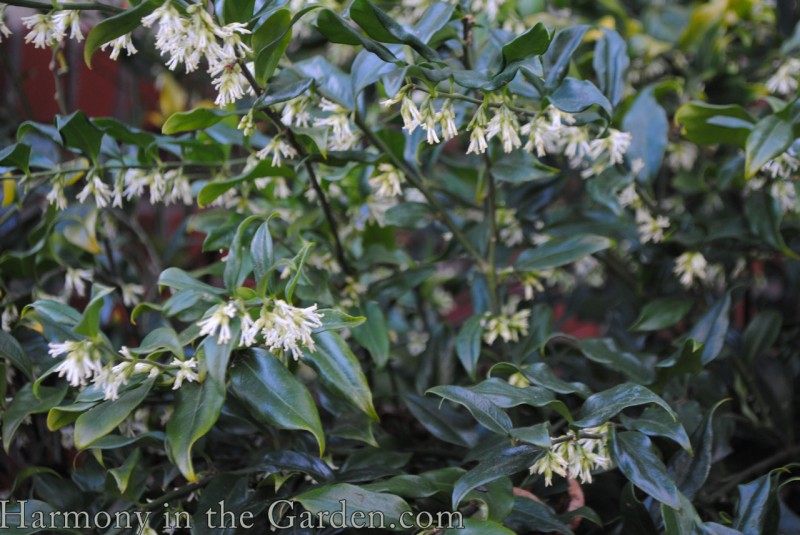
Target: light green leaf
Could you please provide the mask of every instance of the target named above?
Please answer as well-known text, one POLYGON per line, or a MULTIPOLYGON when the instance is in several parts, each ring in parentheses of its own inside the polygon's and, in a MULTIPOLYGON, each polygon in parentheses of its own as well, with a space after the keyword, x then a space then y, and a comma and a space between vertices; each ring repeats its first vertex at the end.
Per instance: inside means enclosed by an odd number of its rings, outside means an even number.
POLYGON ((84 449, 91 446, 94 442, 116 429, 143 401, 151 389, 154 383, 154 379, 148 379, 143 383, 120 394, 118 399, 105 401, 79 416, 75 423, 74 435, 75 445, 77 449, 84 449))

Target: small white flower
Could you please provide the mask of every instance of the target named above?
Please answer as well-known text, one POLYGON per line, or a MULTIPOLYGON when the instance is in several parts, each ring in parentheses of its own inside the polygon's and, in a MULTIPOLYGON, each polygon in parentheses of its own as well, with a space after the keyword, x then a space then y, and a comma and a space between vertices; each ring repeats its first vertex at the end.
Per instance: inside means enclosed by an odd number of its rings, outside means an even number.
POLYGON ((777 200, 783 213, 788 213, 797 210, 797 198, 795 184, 789 181, 775 181, 770 188, 770 193, 773 198, 777 200))
POLYGON ((698 252, 685 252, 676 259, 676 264, 673 270, 676 275, 679 276, 680 283, 687 288, 691 287, 696 279, 703 281, 707 279, 708 275, 707 271, 708 263, 702 254, 698 252))
POLYGON ((404 181, 404 176, 399 170, 389 163, 380 163, 377 168, 378 173, 372 176, 368 182, 373 189, 376 196, 382 198, 394 197, 402 194, 402 188, 401 186, 404 181))
POLYGON ((77 196, 78 200, 83 203, 87 200, 89 196, 93 196, 97 207, 102 208, 109 205, 112 197, 112 191, 106 183, 99 177, 97 172, 93 169, 87 177, 85 186, 77 196))
POLYGON ((690 170, 693 168, 698 155, 698 148, 694 143, 683 141, 676 143, 669 143, 666 160, 671 170, 675 171, 686 170, 690 170))
POLYGON ((790 58, 778 68, 774 75, 769 78, 766 83, 766 88, 771 93, 786 96, 788 96, 796 93, 798 86, 797 78, 800 76, 800 60, 795 58, 790 58))
POLYGON ((441 287, 436 287, 433 292, 431 298, 431 303, 440 315, 449 315, 456 307, 456 303, 451 293, 441 287))
POLYGON ((6 38, 10 36, 12 33, 8 27, 5 22, 6 16, 6 10, 8 6, 7 4, 0 4, 0 43, 6 38))
MULTIPOLYGON (((788 152, 785 152, 764 164, 761 169, 766 174, 774 178, 790 179, 800 167, 800 161, 788 152)), ((753 178, 749 181, 752 182, 753 178)))
POLYGON ((303 347, 310 352, 315 352, 315 343, 311 335, 313 330, 322 326, 322 316, 316 312, 318 306, 314 305, 306 308, 300 308, 290 305, 282 300, 278 299, 273 302, 273 308, 271 312, 266 307, 262 308, 260 319, 263 325, 262 332, 265 340, 265 344, 270 351, 282 351, 293 356, 296 361, 303 355, 303 347))
POLYGON ((59 377, 65 376, 70 384, 74 387, 87 385, 87 380, 92 378, 101 372, 102 364, 99 351, 89 339, 81 341, 66 341, 62 343, 49 343, 49 354, 53 359, 63 355, 67 356, 56 368, 59 377))
POLYGON ((323 111, 331 113, 325 117, 319 117, 314 120, 314 126, 320 128, 328 128, 332 133, 328 142, 328 147, 332 150, 348 150, 356 144, 359 138, 352 130, 350 124, 349 111, 341 106, 328 100, 323 98, 320 102, 320 107, 323 111))
POLYGON ((34 43, 35 48, 47 48, 60 42, 64 39, 64 34, 60 26, 56 25, 50 14, 35 14, 21 19, 24 26, 30 30, 25 37, 25 43, 34 43))
POLYGON ((141 285, 132 283, 130 284, 124 284, 120 287, 122 295, 123 304, 128 307, 134 307, 140 302, 140 298, 144 295, 145 291, 144 287, 141 285))
MULTIPOLYGON (((408 94, 407 88, 404 88, 399 94, 401 105, 401 117, 404 124, 403 128, 411 135, 417 127, 421 126, 423 119, 422 114, 412 99, 408 94)), ((384 106, 388 101, 384 101, 384 106)))
POLYGON ((52 16, 52 20, 53 24, 61 35, 66 35, 68 28, 70 32, 70 38, 80 42, 84 39, 81 29, 80 22, 80 12, 76 10, 61 10, 56 12, 52 16))
POLYGON ((589 153, 593 160, 599 159, 603 154, 607 154, 609 162, 612 166, 623 162, 625 154, 632 140, 632 135, 629 133, 610 128, 608 136, 590 141, 589 153))
POLYGON ((410 355, 415 356, 422 354, 427 347, 427 344, 429 340, 429 334, 423 330, 413 329, 407 333, 407 349, 410 355))
POLYGON ((280 136, 274 136, 265 147, 256 153, 257 158, 264 160, 272 153, 272 161, 271 165, 274 167, 280 166, 282 163, 284 158, 294 158, 298 156, 296 149, 292 145, 287 142, 280 136))
POLYGON ((546 149, 549 137, 553 131, 553 128, 543 116, 538 116, 521 127, 520 132, 523 135, 529 137, 523 149, 530 153, 536 152, 537 157, 544 157, 547 153, 546 149))
POLYGON ((84 281, 91 282, 93 279, 93 275, 92 271, 83 269, 76 269, 69 267, 66 268, 64 291, 67 296, 70 296, 76 294, 81 297, 85 296, 86 288, 84 281))
POLYGON ((549 271, 545 271, 541 272, 529 272, 517 274, 523 286, 525 300, 532 300, 537 292, 543 292, 545 289, 542 279, 546 279, 547 275, 549 275, 549 271))
POLYGON ((435 117, 440 126, 443 140, 446 141, 458 136, 458 131, 455 122, 455 111, 451 99, 446 99, 441 108, 435 117))
POLYGON ((123 48, 126 52, 127 56, 135 55, 138 51, 133 44, 130 34, 126 34, 102 45, 100 50, 104 50, 110 46, 111 48, 110 59, 117 60, 123 48))
POLYGON ((522 228, 516 216, 515 209, 498 208, 496 211, 496 217, 500 240, 507 246, 512 247, 523 242, 524 237, 522 228))
POLYGON ((229 303, 225 305, 218 305, 211 315, 196 324, 201 327, 200 336, 217 336, 218 343, 225 344, 231 340, 232 335, 230 327, 230 319, 237 315, 237 309, 234 303, 229 303))
POLYGON ((10 332, 14 324, 19 317, 18 308, 13 304, 12 304, 5 307, 0 318, 0 326, 3 331, 10 332))
POLYGON ((311 103, 311 98, 303 95, 295 98, 285 103, 281 115, 281 121, 284 125, 307 128, 311 120, 311 115, 308 109, 311 103))
POLYGON ((242 72, 241 66, 234 61, 233 63, 221 63, 209 73, 215 78, 211 82, 218 93, 215 104, 221 107, 234 103, 244 97, 246 91, 249 86, 246 78, 242 72))
POLYGON ((179 389, 182 385, 184 381, 191 382, 196 382, 199 378, 196 372, 197 362, 195 358, 183 361, 177 358, 174 358, 170 365, 178 368, 174 381, 173 390, 179 389))
POLYGON ((494 315, 490 312, 486 312, 481 320, 481 324, 483 328, 483 336, 484 340, 487 345, 492 345, 498 337, 502 338, 504 342, 517 342, 521 336, 526 336, 528 333, 530 313, 530 309, 516 310, 517 305, 517 301, 513 300, 501 310, 500 315, 494 315))
POLYGON ((642 243, 652 242, 657 243, 663 240, 664 236, 664 231, 669 228, 670 221, 666 216, 660 215, 654 218, 648 210, 644 208, 637 208, 636 214, 637 229, 642 243))
POLYGON ((535 474, 544 475, 545 479, 545 486, 551 486, 554 473, 566 478, 567 474, 568 462, 563 458, 561 454, 553 449, 546 449, 543 453, 530 468, 530 473, 535 474))
POLYGON ((522 144, 519 135, 520 127, 516 115, 505 104, 498 108, 487 126, 487 139, 491 139, 495 137, 499 137, 502 143, 504 152, 509 153, 516 148, 519 148, 522 144))
POLYGON ((618 195, 620 206, 625 207, 629 206, 636 207, 640 206, 641 202, 635 187, 635 183, 631 183, 622 190, 618 195))

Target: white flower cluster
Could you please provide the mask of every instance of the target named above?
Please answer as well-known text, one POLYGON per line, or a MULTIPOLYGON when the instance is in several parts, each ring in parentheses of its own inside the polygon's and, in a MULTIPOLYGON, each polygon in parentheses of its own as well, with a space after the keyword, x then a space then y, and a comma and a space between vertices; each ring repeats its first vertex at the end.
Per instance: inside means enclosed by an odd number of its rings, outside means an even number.
MULTIPOLYGON (((496 138, 500 140, 504 152, 509 153, 519 148, 543 158, 547 154, 559 155, 563 154, 573 168, 584 168, 582 175, 588 177, 600 173, 608 166, 622 163, 632 140, 631 134, 610 128, 606 137, 591 139, 588 127, 576 125, 576 119, 571 114, 563 112, 551 105, 521 126, 518 116, 529 112, 513 107, 507 98, 488 94, 476 110, 466 128, 470 133, 467 154, 484 154, 488 149, 490 140, 496 138), (528 138, 524 146, 521 136, 528 138)), ((445 98, 437 111, 435 104, 435 96, 427 93, 418 107, 414 100, 413 87, 409 85, 404 87, 393 97, 382 101, 384 108, 400 103, 400 113, 406 130, 411 133, 419 127, 425 130, 428 144, 435 144, 452 139, 458 135, 455 110, 451 98, 445 98)))
POLYGON ((350 125, 350 112, 345 108, 323 97, 320 101, 320 108, 322 112, 327 112, 327 116, 315 118, 313 123, 315 127, 328 129, 330 134, 327 143, 327 149, 337 151, 344 151, 352 148, 359 142, 359 136, 354 133, 350 125))
POLYGON ((766 82, 766 89, 771 93, 786 96, 791 96, 796 94, 798 87, 798 76, 800 76, 800 59, 794 58, 790 58, 786 60, 766 82))
POLYGON ((708 277, 708 263, 704 256, 699 252, 685 252, 677 258, 673 271, 679 278, 680 282, 684 287, 688 288, 692 286, 696 280, 705 281, 708 277))
POLYGON ((13 326, 19 318, 19 312, 17 308, 13 303, 4 307, 2 314, 0 316, 0 328, 4 331, 11 332, 13 326))
POLYGON ((669 229, 670 221, 668 217, 663 215, 658 215, 654 217, 651 212, 647 209, 636 191, 635 184, 631 183, 619 193, 618 198, 621 206, 625 207, 629 206, 635 209, 635 220, 637 225, 637 229, 641 243, 651 242, 656 243, 662 242, 665 236, 665 232, 669 229))
POLYGON ((517 310, 518 300, 512 299, 502 310, 497 316, 487 311, 481 319, 481 325, 483 329, 483 339, 487 345, 492 345, 499 336, 505 342, 517 342, 521 336, 525 336, 528 334, 530 315, 531 311, 528 309, 517 310))
MULTIPOLYGON (((64 360, 56 367, 59 377, 65 376, 72 387, 85 387, 90 380, 95 388, 103 391, 105 400, 115 400, 119 398, 119 389, 128 383, 133 375, 146 375, 153 379, 161 374, 160 366, 150 361, 136 359, 127 347, 122 347, 120 351, 121 361, 103 364, 100 346, 88 338, 80 341, 68 341, 49 344, 49 355, 55 359, 65 354, 64 360)), ((175 372, 173 389, 178 389, 184 381, 198 381, 196 370, 197 364, 196 359, 182 360, 174 358, 170 365, 175 372)))
POLYGON ((389 198, 398 196, 402 194, 402 185, 404 181, 404 176, 398 169, 391 164, 387 163, 380 163, 376 169, 377 172, 368 180, 369 184, 374 191, 374 195, 379 198, 389 198))
POLYGON ((264 160, 268 158, 270 154, 272 155, 271 166, 276 167, 282 165, 284 159, 292 159, 297 157, 298 153, 296 149, 280 135, 275 135, 265 147, 256 153, 256 157, 261 160, 264 160))
POLYGON ((5 22, 6 16, 7 4, 0 4, 0 43, 2 43, 3 39, 8 38, 12 33, 8 27, 5 22))
MULTIPOLYGON (((84 39, 80 24, 80 12, 76 10, 56 10, 43 14, 37 14, 21 18, 23 24, 29 31, 25 37, 25 43, 33 43, 36 48, 48 48, 63 41, 69 31, 69 37, 79 42, 84 39)), ((0 30, 6 37, 11 33, 3 22, 0 30)), ((5 4, 0 14, 4 19, 5 4)))
POLYGON ((516 216, 516 211, 508 208, 497 208, 496 213, 496 220, 499 231, 498 232, 501 241, 510 248, 523 242, 524 237, 522 228, 520 223, 516 216))
POLYGON ((581 483, 592 483, 592 470, 607 469, 612 465, 608 445, 609 423, 599 427, 583 429, 578 435, 571 431, 564 435, 555 439, 558 443, 552 448, 546 450, 530 468, 530 473, 544 475, 545 479, 545 486, 551 486, 554 473, 569 479, 580 479, 581 483), (590 435, 594 438, 585 438, 580 435, 590 435))
POLYGON ((251 33, 243 23, 231 23, 221 26, 216 23, 201 3, 191 3, 186 10, 187 16, 182 15, 172 0, 168 0, 149 15, 142 19, 142 23, 146 28, 158 24, 155 46, 162 54, 170 57, 166 65, 171 71, 183 64, 187 73, 197 70, 203 58, 208 66, 207 72, 211 75, 213 84, 218 93, 216 104, 222 107, 243 98, 247 92, 252 91, 238 61, 253 50, 242 41, 242 36, 251 33))
POLYGON ((60 343, 49 343, 49 354, 53 359, 65 354, 65 358, 56 368, 59 377, 65 376, 70 384, 75 387, 86 386, 88 380, 93 379, 103 369, 100 348, 89 339, 78 341, 67 341, 60 343))
POLYGON ((270 306, 264 304, 259 311, 256 319, 252 318, 243 303, 232 301, 214 308, 212 313, 199 322, 201 336, 216 336, 219 343, 224 344, 230 342, 232 337, 231 320, 238 317, 241 325, 240 345, 246 347, 254 345, 260 334, 263 338, 265 346, 271 351, 291 354, 296 361, 301 357, 304 349, 310 352, 315 352, 315 343, 311 335, 314 329, 322 326, 322 317, 317 311, 316 304, 306 308, 295 307, 280 299, 274 299, 270 306))

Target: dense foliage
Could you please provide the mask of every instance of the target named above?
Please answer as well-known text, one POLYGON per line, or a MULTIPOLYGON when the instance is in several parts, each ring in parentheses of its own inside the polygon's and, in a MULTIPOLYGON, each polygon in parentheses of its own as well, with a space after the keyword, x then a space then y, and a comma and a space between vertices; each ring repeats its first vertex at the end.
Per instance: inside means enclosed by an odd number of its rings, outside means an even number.
MULTIPOLYGON (((206 511, 220 503, 264 532, 282 515, 339 510, 380 511, 395 530, 413 533, 568 533, 771 534, 800 532, 791 461, 798 458, 798 320, 800 228, 795 180, 800 169, 799 39, 790 10, 757 0, 721 0, 693 3, 513 1, 334 2, 142 0, 123 4, 55 2, 23 17, 28 45, 55 51, 81 41, 87 65, 99 54, 163 69, 164 91, 183 91, 194 104, 167 117, 159 131, 67 109, 50 124, 23 122, 1 152, 3 199, 0 211, 0 377, 4 482, 9 496, 24 502, 29 525, 36 511, 150 511, 149 530, 175 532, 164 511, 193 514, 193 533, 237 531, 208 525, 206 511), (446 511, 461 513, 463 528, 448 530, 427 521, 446 511), (413 511, 417 526, 400 527, 400 517, 413 511)), ((291 534, 348 532, 335 526, 277 529, 291 534)), ((55 531, 28 526, 12 532, 55 531)))

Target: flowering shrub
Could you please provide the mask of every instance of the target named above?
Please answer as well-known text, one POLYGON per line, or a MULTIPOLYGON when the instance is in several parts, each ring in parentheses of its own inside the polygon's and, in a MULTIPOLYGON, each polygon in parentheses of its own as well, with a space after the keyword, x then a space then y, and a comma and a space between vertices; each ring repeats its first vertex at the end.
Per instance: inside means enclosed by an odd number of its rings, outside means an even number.
MULTIPOLYGON (((780 32, 778 9, 756 0, 686 4, 603 2, 565 10, 561 2, 476 0, 472 1, 332 2, 145 0, 122 4, 23 1, 7 4, 39 9, 21 18, 26 43, 55 52, 81 41, 87 65, 100 53, 122 62, 145 58, 210 98, 208 103, 170 114, 159 131, 66 109, 52 124, 24 122, 1 151, 0 274, 3 479, 10 499, 0 511, 18 533, 104 527, 35 523, 37 511, 148 512, 139 532, 236 531, 208 520, 211 507, 234 511, 242 532, 254 526, 295 533, 331 533, 361 526, 352 518, 289 526, 298 510, 325 517, 343 502, 353 511, 382 514, 385 530, 415 533, 797 533, 800 529, 789 463, 797 454, 798 304, 797 103, 800 33, 780 32), (425 520, 457 513, 457 529, 425 520)), ((1 24, 3 41, 15 30, 1 24)))

